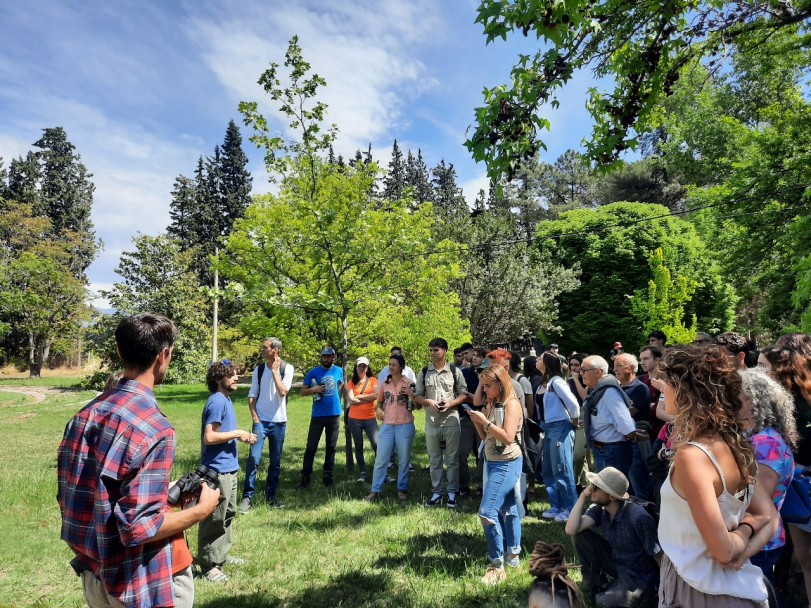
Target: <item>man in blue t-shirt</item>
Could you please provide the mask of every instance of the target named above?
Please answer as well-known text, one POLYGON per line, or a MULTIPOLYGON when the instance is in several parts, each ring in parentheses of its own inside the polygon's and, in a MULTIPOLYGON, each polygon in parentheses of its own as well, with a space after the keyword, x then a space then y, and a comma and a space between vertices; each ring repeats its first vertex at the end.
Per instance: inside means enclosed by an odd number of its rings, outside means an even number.
POLYGON ((304 379, 300 395, 313 397, 312 417, 310 422, 303 464, 301 483, 297 489, 302 490, 309 487, 315 455, 323 432, 326 436, 325 457, 323 472, 324 487, 334 487, 333 476, 336 448, 339 435, 341 407, 340 396, 343 386, 343 369, 334 365, 335 351, 332 347, 325 347, 321 352, 321 365, 308 371, 304 379))
POLYGON ((237 440, 253 445, 257 440, 256 435, 237 428, 236 416, 230 395, 237 387, 238 377, 232 365, 219 362, 212 364, 207 371, 206 382, 211 395, 205 405, 202 415, 201 446, 201 463, 219 473, 218 486, 220 493, 220 502, 211 514, 198 525, 198 562, 207 580, 211 582, 223 582, 229 579, 221 569, 225 563, 240 564, 243 560, 228 555, 232 542, 231 524, 236 514, 238 493, 237 476, 239 470, 237 440))

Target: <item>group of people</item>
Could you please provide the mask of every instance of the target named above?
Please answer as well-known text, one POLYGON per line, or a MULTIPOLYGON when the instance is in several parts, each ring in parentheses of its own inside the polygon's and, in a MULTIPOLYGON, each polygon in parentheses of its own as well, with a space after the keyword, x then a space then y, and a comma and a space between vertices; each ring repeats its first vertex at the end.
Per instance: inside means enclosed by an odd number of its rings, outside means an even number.
MULTIPOLYGON (((779 513, 793 477, 804 474, 811 463, 811 337, 791 333, 756 355, 742 335, 699 336, 695 345, 667 346, 664 334, 654 331, 638 357, 615 348, 611 363, 599 355, 562 356, 556 345, 535 357, 463 344, 448 361, 448 342, 438 337, 428 343, 429 363, 415 373, 395 346, 386 366, 376 377, 366 356, 358 357, 347 381, 330 346, 320 352, 320 365, 306 372, 300 394, 313 400, 299 489, 309 488, 321 436, 325 436, 324 487, 332 486, 342 413, 350 431, 361 482, 371 483, 367 502, 380 500, 386 483, 396 483, 397 498, 406 501, 415 433, 415 411, 423 410, 431 489, 425 506, 455 508, 461 497, 473 495, 473 483, 480 498, 478 514, 487 544, 488 566, 482 582, 495 585, 506 577, 505 566, 518 566, 521 556, 521 520, 539 482, 544 484, 550 505, 542 517, 564 523, 582 563, 585 590, 604 606, 683 605, 763 606, 785 592, 791 543, 804 572, 807 593, 811 596, 811 524, 783 524, 779 513), (536 422, 543 431, 542 458, 530 467, 525 433, 536 422), (364 456, 364 434, 376 456, 370 479, 364 456), (397 462, 396 480, 388 475, 397 462)), ((212 364, 207 371, 208 398, 201 418, 201 463, 218 474, 212 485, 202 484, 193 502, 179 512, 168 509, 167 502, 175 432, 159 409, 152 390, 165 376, 178 330, 170 320, 151 312, 123 318, 115 334, 124 369, 122 377, 69 421, 58 454, 58 499, 62 513, 62 537, 75 552, 74 565, 89 606, 191 606, 193 601, 192 559, 181 532, 198 523, 198 564, 209 582, 228 580, 223 567, 243 561, 231 554, 233 517, 250 511, 255 497, 257 472, 266 441, 270 452, 264 499, 273 507, 282 507, 277 495, 287 420, 287 398, 293 383, 293 365, 281 359, 281 340, 270 337, 262 343, 263 363, 254 369, 248 399, 253 428, 239 430, 231 397, 239 379, 228 360, 212 364), (240 499, 237 445, 240 441, 250 445, 240 499)))

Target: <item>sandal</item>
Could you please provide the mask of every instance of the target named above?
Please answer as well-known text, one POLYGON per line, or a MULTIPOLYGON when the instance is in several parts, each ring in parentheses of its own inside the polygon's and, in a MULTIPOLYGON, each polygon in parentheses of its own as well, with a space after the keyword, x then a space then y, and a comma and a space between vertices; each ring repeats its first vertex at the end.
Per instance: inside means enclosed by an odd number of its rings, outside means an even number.
POLYGON ((402 501, 408 500, 407 499, 408 497, 406 492, 403 490, 399 490, 398 493, 398 499, 402 501))
POLYGON ((208 570, 203 576, 210 582, 214 583, 221 582, 225 582, 229 580, 229 578, 223 571, 216 567, 215 567, 208 570))

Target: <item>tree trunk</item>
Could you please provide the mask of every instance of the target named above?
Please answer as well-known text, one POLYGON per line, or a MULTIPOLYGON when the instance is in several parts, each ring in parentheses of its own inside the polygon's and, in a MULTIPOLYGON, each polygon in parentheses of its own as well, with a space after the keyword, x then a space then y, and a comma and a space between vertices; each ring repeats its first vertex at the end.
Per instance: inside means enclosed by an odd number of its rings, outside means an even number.
MULTIPOLYGON (((345 389, 344 391, 344 421, 346 462, 347 472, 352 473, 354 469, 354 462, 353 441, 348 419, 349 405, 345 389)), ((344 386, 346 386, 347 376, 348 346, 348 334, 347 330, 348 322, 348 312, 345 308, 342 312, 341 322, 342 324, 342 367, 344 379, 344 386)))
MULTIPOLYGON (((212 362, 216 362, 219 358, 218 351, 218 297, 216 294, 216 290, 218 290, 218 271, 215 267, 214 274, 214 283, 215 295, 213 305, 212 340, 212 362)), ((218 255, 218 248, 215 248, 215 255, 218 255)))
POLYGON ((48 358, 52 341, 38 338, 33 333, 29 333, 29 378, 40 378, 42 367, 48 358))

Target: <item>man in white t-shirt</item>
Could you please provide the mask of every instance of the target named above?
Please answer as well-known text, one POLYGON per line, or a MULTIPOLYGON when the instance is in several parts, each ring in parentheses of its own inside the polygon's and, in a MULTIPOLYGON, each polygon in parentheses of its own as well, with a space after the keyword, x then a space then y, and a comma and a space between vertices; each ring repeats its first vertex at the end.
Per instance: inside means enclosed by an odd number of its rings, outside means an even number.
POLYGON ((251 446, 246 465, 246 473, 239 512, 244 515, 249 511, 253 499, 257 469, 260 462, 266 438, 269 450, 269 463, 265 496, 270 506, 281 507, 276 497, 281 465, 281 455, 286 431, 287 415, 286 409, 288 392, 292 386, 294 371, 293 365, 282 360, 279 355, 282 345, 278 338, 268 338, 263 342, 262 355, 266 362, 256 367, 253 372, 248 401, 253 423, 252 432, 259 439, 251 446))

